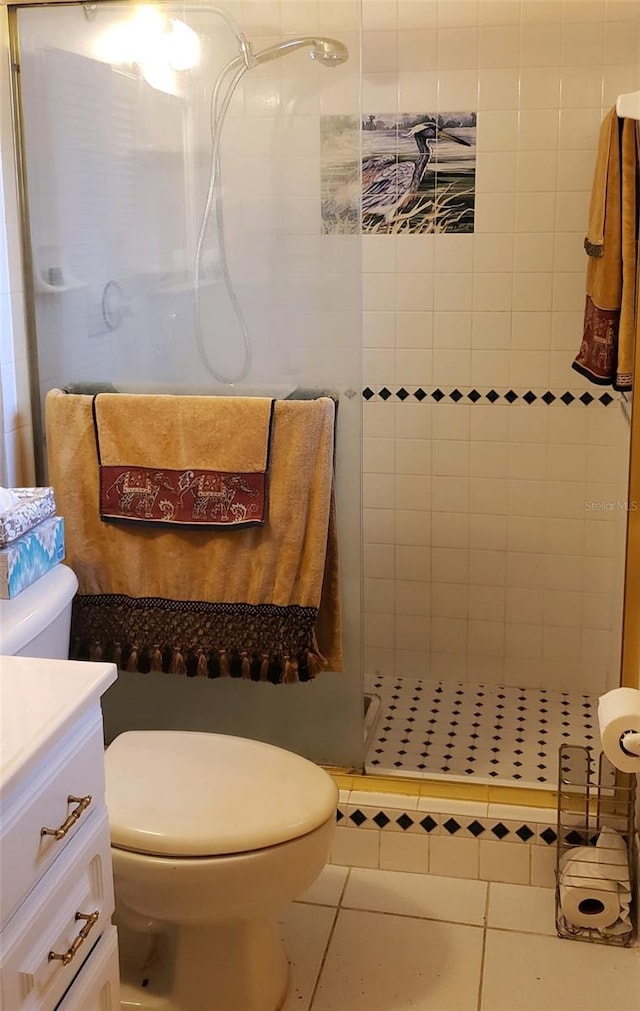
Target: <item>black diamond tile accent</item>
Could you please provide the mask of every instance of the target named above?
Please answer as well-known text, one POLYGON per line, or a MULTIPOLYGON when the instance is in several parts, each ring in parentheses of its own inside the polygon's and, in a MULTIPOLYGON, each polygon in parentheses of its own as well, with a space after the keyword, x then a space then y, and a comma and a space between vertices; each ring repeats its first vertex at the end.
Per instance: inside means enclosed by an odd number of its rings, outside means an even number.
POLYGON ((548 406, 556 400, 555 395, 549 391, 548 391, 543 394, 541 398, 548 406))
POLYGON ((336 814, 336 821, 339 822, 344 819, 344 813, 339 809, 337 809, 336 814))
POLYGON ((486 399, 490 401, 493 405, 499 398, 499 394, 492 388, 486 395, 486 399))
POLYGON ((444 822, 443 826, 452 836, 461 829, 460 824, 453 818, 449 818, 446 822, 444 822))
POLYGON ((404 812, 400 817, 396 819, 396 823, 405 831, 413 825, 414 821, 404 812))
POLYGON ((579 845, 584 844, 585 840, 582 834, 575 830, 573 830, 565 836, 565 840, 572 845, 579 845))
POLYGON ((432 394, 433 399, 437 402, 440 402, 443 398, 444 400, 445 395, 440 389, 436 389, 432 394))
POLYGON ((531 391, 527 391, 523 396, 523 398, 527 404, 532 405, 538 397, 531 391))
POLYGON ((516 830, 516 834, 523 842, 527 842, 534 834, 533 830, 526 825, 522 825, 519 829, 516 830))
POLYGON ((467 826, 468 831, 472 833, 473 836, 477 838, 479 836, 485 831, 485 827, 480 823, 476 819, 467 826))
POLYGON ((473 389, 467 395, 470 400, 475 403, 481 398, 481 394, 477 390, 473 389))
POLYGON ((424 830, 428 833, 432 832, 437 826, 437 822, 429 815, 428 815, 420 821, 420 824, 424 830))
POLYGON ((598 398, 601 403, 605 406, 607 406, 613 402, 614 399, 609 393, 605 393, 598 398))
POLYGON ((593 402, 594 398, 589 392, 584 392, 579 398, 582 403, 586 406, 593 402))
POLYGON ((518 395, 513 390, 509 390, 505 395, 505 399, 511 404, 518 399, 518 395))
POLYGON ((499 823, 492 827, 491 831, 498 839, 502 840, 505 836, 509 834, 509 831, 503 823, 499 821, 499 823))
POLYGON ((349 816, 349 818, 354 824, 359 827, 367 820, 367 816, 362 812, 358 809, 349 816))
POLYGON ((427 393, 425 392, 423 388, 417 388, 413 395, 414 395, 415 399, 421 402, 427 397, 427 393))
POLYGON ((452 400, 457 403, 462 399, 463 395, 456 387, 449 395, 452 400))
POLYGON ((368 401, 369 400, 375 395, 374 391, 369 387, 366 387, 363 391, 363 395, 364 399, 368 401))
POLYGON ((380 829, 383 829, 390 822, 390 818, 382 811, 377 813, 372 820, 377 824, 380 829))
POLYGON ((576 399, 574 395, 569 391, 565 391, 560 398, 565 405, 569 405, 576 399))
POLYGON ((389 399, 392 395, 391 391, 387 387, 383 387, 379 392, 379 396, 385 401, 389 399))
POLYGON ((403 387, 400 387, 396 393, 396 396, 403 402, 408 398, 409 394, 407 390, 403 387))

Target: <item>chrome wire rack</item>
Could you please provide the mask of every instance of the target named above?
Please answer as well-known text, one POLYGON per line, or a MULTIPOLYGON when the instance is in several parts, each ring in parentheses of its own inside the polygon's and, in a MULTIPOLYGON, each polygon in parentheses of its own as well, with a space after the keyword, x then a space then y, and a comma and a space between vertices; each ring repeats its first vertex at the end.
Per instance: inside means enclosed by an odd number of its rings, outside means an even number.
POLYGON ((602 753, 597 760, 588 747, 562 744, 559 749, 557 809, 556 900, 556 928, 559 937, 618 946, 629 946, 634 936, 636 847, 634 822, 636 775, 617 771, 602 753))

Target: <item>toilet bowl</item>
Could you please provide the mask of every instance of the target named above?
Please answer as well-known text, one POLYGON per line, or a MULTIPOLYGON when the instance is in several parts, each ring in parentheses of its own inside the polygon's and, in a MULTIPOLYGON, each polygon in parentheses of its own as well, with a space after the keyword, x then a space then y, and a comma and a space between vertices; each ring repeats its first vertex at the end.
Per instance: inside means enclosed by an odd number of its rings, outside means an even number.
POLYGON ((144 931, 151 939, 145 963, 123 980, 123 1008, 175 1011, 277 1011, 285 1000, 288 984, 288 963, 278 928, 278 911, 308 888, 325 865, 333 836, 338 795, 334 782, 324 770, 297 755, 261 742, 217 734, 174 731, 131 731, 118 736, 106 751, 106 795, 110 821, 117 918, 131 935, 144 931))

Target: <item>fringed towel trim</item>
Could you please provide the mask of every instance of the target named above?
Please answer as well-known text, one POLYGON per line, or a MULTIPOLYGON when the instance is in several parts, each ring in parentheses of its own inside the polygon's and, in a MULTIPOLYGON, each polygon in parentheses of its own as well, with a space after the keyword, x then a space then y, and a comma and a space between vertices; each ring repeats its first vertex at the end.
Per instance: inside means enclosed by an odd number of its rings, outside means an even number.
POLYGON ((604 254, 604 245, 601 241, 597 243, 590 241, 587 236, 584 240, 584 248, 588 256, 595 257, 602 257, 604 254))
POLYGON ((70 658, 114 662, 121 670, 145 673, 154 671, 201 678, 231 677, 277 684, 310 681, 327 665, 317 646, 313 629, 317 618, 317 609, 312 607, 168 600, 161 598, 132 598, 125 595, 76 596, 73 604, 70 658))

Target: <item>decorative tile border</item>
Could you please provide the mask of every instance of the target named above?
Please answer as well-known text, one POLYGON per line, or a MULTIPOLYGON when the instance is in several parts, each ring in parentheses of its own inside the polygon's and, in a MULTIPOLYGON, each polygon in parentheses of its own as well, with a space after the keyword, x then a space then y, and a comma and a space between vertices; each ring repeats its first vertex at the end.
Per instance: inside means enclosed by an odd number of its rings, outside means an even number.
MULTIPOLYGON (((330 857, 330 863, 353 867, 365 867, 551 887, 555 884, 556 847, 557 835, 554 810, 550 808, 521 808, 504 804, 504 818, 496 811, 490 817, 488 808, 495 805, 425 796, 418 799, 408 795, 371 793, 372 805, 366 804, 367 790, 341 791, 337 814, 336 834, 330 857)), ((565 839, 569 845, 582 841, 579 833, 567 826, 565 839)))
POLYGON ((516 391, 510 388, 498 390, 492 388, 488 391, 481 392, 474 388, 464 391, 457 388, 449 389, 417 387, 391 387, 386 386, 378 387, 365 386, 361 394, 366 402, 386 402, 390 400, 404 402, 455 403, 471 403, 507 404, 511 406, 517 403, 529 406, 548 406, 562 404, 568 407, 575 405, 589 406, 593 404, 607 407, 616 400, 608 391, 596 396, 587 391, 566 391, 536 390, 516 391))
MULTIPOLYGON (((456 814, 415 810, 394 806, 394 799, 390 798, 389 806, 373 806, 342 804, 338 806, 336 817, 338 825, 352 829, 376 830, 384 833, 397 832, 427 836, 440 836, 460 838, 479 839, 486 841, 534 845, 549 847, 555 846, 557 839, 556 825, 548 820, 537 822, 479 817, 467 817, 456 814)), ((569 845, 580 845, 583 840, 579 832, 570 829, 564 838, 569 845)))

